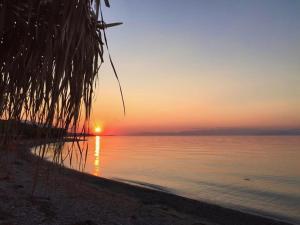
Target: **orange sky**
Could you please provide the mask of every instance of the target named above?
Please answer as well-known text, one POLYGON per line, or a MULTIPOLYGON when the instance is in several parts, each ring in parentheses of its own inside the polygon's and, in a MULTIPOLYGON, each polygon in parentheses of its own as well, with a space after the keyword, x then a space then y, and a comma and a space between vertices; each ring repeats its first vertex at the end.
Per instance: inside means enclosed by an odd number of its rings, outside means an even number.
MULTIPOLYGON (((212 127, 296 127, 300 125, 300 105, 296 99, 285 98, 284 94, 285 90, 279 85, 278 89, 270 90, 261 83, 259 87, 254 84, 246 84, 240 86, 239 81, 225 79, 224 77, 221 83, 215 84, 211 75, 206 77, 205 75, 201 76, 194 81, 186 80, 186 76, 170 82, 160 80, 160 76, 151 78, 161 85, 152 85, 146 81, 143 87, 127 87, 131 83, 124 78, 123 84, 127 115, 123 115, 122 104, 116 81, 114 80, 112 72, 108 72, 103 74, 99 81, 100 85, 97 90, 92 117, 92 124, 99 125, 104 128, 107 134, 118 134, 130 133, 140 131, 168 131, 212 127)), ((120 73, 122 77, 126 77, 126 73, 120 73)), ((214 76, 221 76, 223 73, 219 73, 214 76)))

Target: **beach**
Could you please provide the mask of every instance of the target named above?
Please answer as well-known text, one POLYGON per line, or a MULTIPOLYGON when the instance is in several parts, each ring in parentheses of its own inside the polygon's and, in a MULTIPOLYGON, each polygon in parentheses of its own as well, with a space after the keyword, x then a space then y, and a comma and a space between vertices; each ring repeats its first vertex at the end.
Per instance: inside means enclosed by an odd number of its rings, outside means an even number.
POLYGON ((215 205, 178 196, 171 194, 97 177, 61 167, 39 159, 28 151, 32 144, 24 144, 17 146, 7 154, 1 153, 0 182, 0 224, 6 225, 15 224, 64 224, 68 225, 83 224, 140 224, 146 225, 154 224, 210 225, 217 224, 256 225, 289 224, 271 219, 249 214, 235 210, 225 208, 215 205), (31 192, 35 179, 37 182, 34 193, 31 192), (35 173, 38 164, 38 174, 35 173))

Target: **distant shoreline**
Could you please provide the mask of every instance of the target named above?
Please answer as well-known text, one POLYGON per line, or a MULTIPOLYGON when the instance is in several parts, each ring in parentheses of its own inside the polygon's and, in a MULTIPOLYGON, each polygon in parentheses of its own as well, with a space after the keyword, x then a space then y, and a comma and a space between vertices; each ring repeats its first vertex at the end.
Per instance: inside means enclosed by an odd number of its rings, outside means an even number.
POLYGON ((155 132, 141 132, 131 133, 123 136, 296 136, 300 135, 300 128, 275 129, 250 128, 216 128, 214 129, 201 129, 185 130, 177 131, 155 132))
POLYGON ((77 134, 71 133, 67 133, 66 137, 75 136, 79 137, 84 136, 88 137, 91 136, 300 136, 300 128, 282 128, 278 129, 252 128, 209 128, 205 129, 195 129, 189 130, 169 131, 165 131, 143 132, 145 131, 137 132, 122 133, 116 134, 112 134, 108 133, 108 134, 102 133, 98 134, 92 133, 77 134))

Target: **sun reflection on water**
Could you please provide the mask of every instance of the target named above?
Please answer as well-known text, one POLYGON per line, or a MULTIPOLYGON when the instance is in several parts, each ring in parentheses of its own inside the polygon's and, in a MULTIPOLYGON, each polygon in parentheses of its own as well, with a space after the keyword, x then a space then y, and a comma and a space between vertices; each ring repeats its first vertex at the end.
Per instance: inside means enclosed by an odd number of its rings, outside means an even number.
POLYGON ((99 172, 100 168, 100 136, 96 136, 95 141, 95 148, 94 157, 95 155, 94 164, 94 172, 93 174, 97 176, 101 175, 100 174, 99 172))

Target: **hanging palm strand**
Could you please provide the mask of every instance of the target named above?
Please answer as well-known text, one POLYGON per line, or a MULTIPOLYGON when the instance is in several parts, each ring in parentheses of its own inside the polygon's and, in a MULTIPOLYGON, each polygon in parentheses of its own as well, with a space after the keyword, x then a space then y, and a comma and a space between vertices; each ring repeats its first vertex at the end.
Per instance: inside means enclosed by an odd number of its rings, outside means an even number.
MULTIPOLYGON (((100 7, 100 0, 72 0, 68 1, 60 0, 0 0, 0 120, 29 121, 35 124, 41 124, 45 127, 54 127, 66 130, 70 129, 77 132, 80 119, 88 120, 90 115, 95 82, 99 68, 103 60, 103 46, 102 35, 105 28, 119 24, 106 24, 102 21, 97 20, 100 7)), ((105 5, 109 8, 109 1, 105 0, 105 5)))

